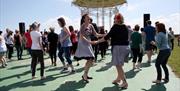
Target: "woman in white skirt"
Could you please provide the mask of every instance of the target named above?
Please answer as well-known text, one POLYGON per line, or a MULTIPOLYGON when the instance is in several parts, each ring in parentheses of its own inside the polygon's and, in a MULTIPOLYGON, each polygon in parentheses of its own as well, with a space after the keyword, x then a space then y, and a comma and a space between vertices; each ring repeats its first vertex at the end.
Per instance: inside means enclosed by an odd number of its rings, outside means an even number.
POLYGON ((115 84, 120 83, 122 80, 122 84, 120 86, 122 89, 126 89, 128 87, 128 83, 127 83, 125 75, 122 66, 123 68, 124 62, 124 61, 130 50, 129 49, 128 44, 129 46, 128 37, 128 29, 124 23, 123 25, 124 20, 122 15, 119 13, 115 15, 114 20, 114 24, 109 33, 103 38, 97 41, 96 43, 98 43, 102 42, 111 38, 112 54, 112 63, 115 67, 116 66, 117 71, 118 75, 116 79, 111 83, 115 84))

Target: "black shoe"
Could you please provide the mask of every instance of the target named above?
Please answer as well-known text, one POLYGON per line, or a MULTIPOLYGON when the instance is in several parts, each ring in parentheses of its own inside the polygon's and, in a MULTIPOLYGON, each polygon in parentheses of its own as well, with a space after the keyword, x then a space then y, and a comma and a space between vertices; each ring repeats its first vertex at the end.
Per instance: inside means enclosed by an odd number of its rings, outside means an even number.
POLYGON ((91 77, 87 76, 87 79, 94 79, 91 77))
POLYGON ((151 64, 151 60, 148 60, 147 63, 150 64, 151 64))
POLYGON ((89 82, 86 78, 85 80, 83 75, 82 78, 84 82, 89 83, 89 82))
POLYGON ((80 64, 78 62, 76 66, 79 66, 80 64))
POLYGON ((168 83, 170 81, 167 79, 161 79, 165 82, 163 83, 168 83))
POLYGON ((57 66, 56 62, 55 64, 54 62, 54 66, 57 66))
POLYGON ((6 68, 6 66, 4 65, 2 65, 2 68, 6 68))
POLYGON ((24 60, 22 58, 18 58, 18 60, 24 60))
POLYGON ((64 69, 61 71, 65 71, 69 69, 67 68, 63 68, 64 69))
POLYGON ((73 70, 70 72, 71 74, 75 73, 75 70, 73 70))

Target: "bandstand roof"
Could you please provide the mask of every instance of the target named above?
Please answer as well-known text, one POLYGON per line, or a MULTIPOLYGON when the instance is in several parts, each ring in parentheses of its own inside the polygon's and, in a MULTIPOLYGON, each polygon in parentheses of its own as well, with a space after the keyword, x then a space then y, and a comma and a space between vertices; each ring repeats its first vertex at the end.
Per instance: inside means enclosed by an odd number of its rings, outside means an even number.
POLYGON ((73 2, 72 3, 77 6, 81 7, 92 8, 103 8, 112 7, 116 6, 121 5, 127 2, 126 0, 73 0, 73 2))

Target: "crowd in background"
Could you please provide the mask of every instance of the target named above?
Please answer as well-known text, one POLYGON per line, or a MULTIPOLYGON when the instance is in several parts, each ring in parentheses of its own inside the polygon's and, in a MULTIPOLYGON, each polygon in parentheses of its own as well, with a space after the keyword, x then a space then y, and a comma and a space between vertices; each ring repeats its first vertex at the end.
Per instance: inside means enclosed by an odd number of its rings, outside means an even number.
MULTIPOLYGON (((112 64, 116 66, 118 74, 117 78, 112 82, 116 84, 121 81, 123 82, 121 86, 123 88, 127 88, 128 84, 124 75, 124 72, 122 67, 126 58, 128 57, 132 58, 133 65, 132 70, 140 69, 144 54, 146 53, 148 58, 147 62, 150 63, 152 62, 151 56, 159 51, 156 61, 155 66, 157 70, 157 79, 153 83, 160 83, 162 75, 161 71, 161 67, 164 69, 165 75, 164 81, 167 82, 169 81, 169 74, 168 69, 166 66, 167 62, 172 50, 174 49, 174 44, 175 36, 173 31, 171 27, 169 29, 169 33, 166 29, 164 24, 158 21, 155 23, 155 27, 151 25, 151 21, 147 21, 147 26, 142 29, 139 25, 135 25, 133 29, 132 27, 124 24, 123 16, 120 14, 115 15, 115 21, 113 26, 109 32, 102 27, 98 27, 89 16, 90 15, 86 14, 81 18, 81 26, 80 31, 74 30, 73 26, 66 26, 66 20, 62 17, 58 18, 57 22, 61 28, 61 33, 59 34, 55 33, 55 28, 50 26, 49 31, 44 31, 42 32, 38 29, 40 28, 40 24, 36 22, 29 26, 29 29, 25 33, 21 33, 19 30, 15 30, 13 35, 13 31, 7 28, 3 36, 0 30, 0 60, 2 64, 2 68, 7 66, 6 58, 11 61, 12 55, 15 51, 17 55, 17 60, 23 60, 22 56, 24 51, 22 50, 27 49, 28 53, 32 58, 31 65, 32 79, 35 79, 36 66, 39 61, 41 68, 40 73, 41 79, 45 79, 44 72, 44 66, 45 68, 44 59, 44 54, 49 54, 51 61, 52 66, 57 66, 57 56, 58 56, 63 66, 63 71, 67 71, 69 66, 71 69, 70 73, 75 73, 75 69, 73 65, 72 66, 72 61, 71 56, 74 56, 74 58, 77 62, 77 66, 79 66, 79 60, 86 59, 87 61, 84 68, 84 73, 82 77, 83 81, 89 82, 88 80, 93 78, 88 75, 89 70, 93 63, 93 59, 96 63, 97 62, 105 59, 106 52, 111 44, 112 60, 112 64), (101 60, 97 60, 99 53, 101 56, 101 60)), ((178 46, 180 46, 180 35, 178 38, 178 46)))

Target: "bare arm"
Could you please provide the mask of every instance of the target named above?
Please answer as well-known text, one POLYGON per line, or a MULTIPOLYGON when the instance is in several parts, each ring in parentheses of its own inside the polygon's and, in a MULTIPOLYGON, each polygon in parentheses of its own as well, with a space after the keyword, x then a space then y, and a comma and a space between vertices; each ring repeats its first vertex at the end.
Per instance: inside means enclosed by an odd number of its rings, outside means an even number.
POLYGON ((23 34, 22 37, 19 33, 19 38, 20 44, 22 44, 23 38, 23 34))
POLYGON ((89 40, 86 38, 81 34, 80 33, 80 38, 88 42, 89 43, 91 43, 91 40, 89 40))
POLYGON ((96 42, 96 44, 99 43, 106 41, 104 38, 104 37, 100 39, 96 42))
POLYGON ((15 41, 13 37, 12 36, 8 36, 10 37, 12 42, 13 42, 13 46, 14 45, 14 41, 15 41))
POLYGON ((44 51, 42 43, 42 37, 41 35, 38 39, 41 50, 44 51))
POLYGON ((2 37, 0 35, 0 43, 2 43, 2 37))
POLYGON ((62 42, 66 39, 71 35, 70 31, 65 27, 64 26, 64 31, 68 34, 66 36, 61 39, 60 38, 60 42, 62 42))
POLYGON ((93 29, 93 34, 97 37, 103 37, 107 34, 101 34, 97 33, 94 27, 92 26, 94 25, 91 25, 92 31, 93 29))

